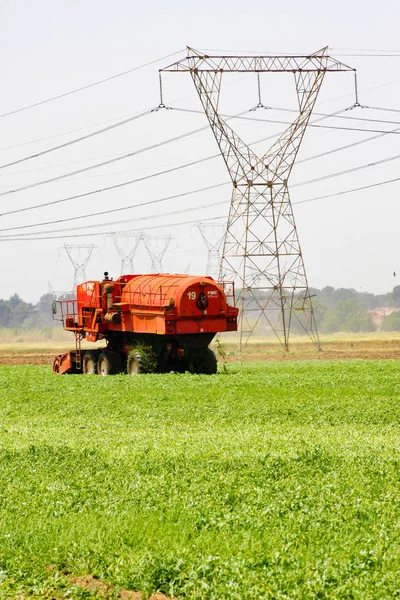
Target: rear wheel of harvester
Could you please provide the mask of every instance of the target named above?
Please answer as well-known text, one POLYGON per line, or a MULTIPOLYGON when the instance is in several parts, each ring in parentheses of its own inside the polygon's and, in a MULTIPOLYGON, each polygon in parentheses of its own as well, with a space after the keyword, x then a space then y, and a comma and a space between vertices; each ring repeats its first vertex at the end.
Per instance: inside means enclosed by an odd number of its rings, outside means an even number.
POLYGON ((143 361, 141 355, 137 351, 133 351, 129 353, 127 360, 127 375, 138 375, 144 372, 143 361))
POLYGON ((207 374, 217 374, 217 359, 215 353, 208 347, 201 356, 196 362, 196 373, 207 374))
POLYGON ((114 375, 120 373, 122 369, 122 362, 119 353, 112 351, 107 351, 101 353, 98 359, 97 366, 97 371, 99 375, 103 376, 110 375, 114 375))
POLYGON ((97 364, 98 360, 99 352, 95 351, 87 351, 83 354, 82 361, 82 370, 83 374, 97 374, 97 364))

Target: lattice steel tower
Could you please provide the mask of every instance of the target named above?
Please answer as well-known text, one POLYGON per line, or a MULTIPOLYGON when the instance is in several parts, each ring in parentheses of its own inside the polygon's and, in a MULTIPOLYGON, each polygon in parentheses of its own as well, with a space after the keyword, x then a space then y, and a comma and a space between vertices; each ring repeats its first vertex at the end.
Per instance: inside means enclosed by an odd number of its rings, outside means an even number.
POLYGON ((247 340, 261 321, 265 320, 276 334, 284 348, 288 349, 291 324, 294 319, 320 349, 319 341, 305 269, 288 190, 288 180, 326 72, 351 71, 355 70, 327 55, 327 47, 309 56, 207 56, 188 47, 188 56, 160 71, 190 72, 205 112, 232 180, 233 190, 222 254, 220 278, 236 280, 237 304, 240 310, 239 332, 240 336, 239 348, 247 340), (244 143, 220 115, 218 107, 223 75, 227 72, 286 72, 293 73, 299 108, 298 116, 263 156, 259 156, 244 143))
POLYGON ((170 236, 162 237, 151 237, 143 236, 143 240, 147 251, 150 257, 151 261, 151 269, 152 273, 163 273, 162 264, 162 260, 168 248, 171 238, 170 236))
POLYGON ((128 233, 122 232, 124 233, 113 233, 111 237, 112 237, 115 247, 121 259, 121 274, 134 274, 134 267, 133 260, 139 244, 143 237, 141 233, 137 235, 128 232, 128 233), (122 244, 120 240, 123 238, 127 240, 127 244, 122 244))
POLYGON ((86 274, 85 270, 93 251, 95 248, 95 244, 87 245, 70 245, 64 244, 64 248, 73 266, 74 270, 74 278, 73 283, 72 292, 76 292, 76 286, 80 283, 86 281, 86 274), (78 256, 74 258, 73 254, 77 252, 78 256))
POLYGON ((221 259, 221 246, 224 239, 224 234, 221 238, 221 229, 213 223, 203 222, 198 224, 198 228, 208 251, 206 271, 206 275, 209 275, 216 279, 218 278, 219 274, 221 259), (218 239, 215 239, 215 231, 217 231, 218 239))

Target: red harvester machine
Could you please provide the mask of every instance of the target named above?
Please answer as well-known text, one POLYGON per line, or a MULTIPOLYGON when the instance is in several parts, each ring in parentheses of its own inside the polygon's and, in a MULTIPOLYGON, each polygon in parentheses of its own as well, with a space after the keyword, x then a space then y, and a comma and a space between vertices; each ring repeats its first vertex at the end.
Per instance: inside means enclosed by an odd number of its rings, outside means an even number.
POLYGON ((77 373, 108 375, 124 372, 132 375, 144 372, 191 371, 197 373, 214 374, 217 370, 217 362, 215 354, 208 346, 217 332, 237 331, 238 309, 234 307, 234 288, 232 282, 216 282, 210 277, 165 274, 125 275, 114 281, 105 272, 103 281, 89 281, 77 286, 77 299, 60 301, 53 304, 53 316, 63 322, 64 329, 75 333, 76 349, 55 357, 53 371, 58 374, 77 373), (104 339, 107 343, 104 349, 82 350, 80 341, 84 340, 94 342, 104 339))

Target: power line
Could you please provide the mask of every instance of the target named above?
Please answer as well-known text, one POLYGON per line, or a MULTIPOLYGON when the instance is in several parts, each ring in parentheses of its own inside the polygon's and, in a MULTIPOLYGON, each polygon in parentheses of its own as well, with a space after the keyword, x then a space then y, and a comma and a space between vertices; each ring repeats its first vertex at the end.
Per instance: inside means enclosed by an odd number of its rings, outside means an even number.
MULTIPOLYGON (((102 157, 96 157, 54 165, 50 165, 22 171, 13 172, 12 175, 16 175, 43 170, 66 166, 87 162, 91 160, 99 160, 99 158, 113 158, 126 156, 123 154, 113 154, 102 157)), ((399 129, 397 128, 386 133, 386 131, 375 136, 334 149, 325 152, 309 158, 303 159, 297 163, 304 162, 313 158, 322 157, 344 149, 351 148, 368 141, 376 139, 385 135, 399 131, 399 129)), ((370 109, 395 112, 400 112, 400 109, 395 109, 379 107, 369 107, 370 109)), ((242 116, 237 116, 235 118, 247 120, 263 121, 260 119, 254 119, 242 116)), ((174 110, 184 110, 187 112, 194 112, 200 114, 204 113, 201 111, 191 111, 184 109, 174 108, 174 110)), ((333 114, 324 115, 327 117, 342 117, 337 113, 331 113, 333 114)), ((276 110, 291 111, 291 109, 280 108, 276 108, 276 110)), ((397 123, 392 121, 385 121, 381 120, 380 122, 389 123, 397 123)), ((113 175, 125 173, 129 171, 122 171, 124 172, 113 173, 113 175)), ((252 143, 258 143, 268 138, 263 138, 263 139, 252 143)), ((317 114, 324 116, 321 112, 317 114)), ((359 118, 354 118, 354 120, 359 120, 359 118)), ((0 174, 0 176, 4 176, 4 174, 0 174)))
POLYGON ((337 57, 386 57, 384 58, 391 57, 400 57, 400 53, 398 54, 348 54, 336 54, 335 52, 334 56, 337 57))
MULTIPOLYGON (((400 51, 381 51, 371 50, 353 49, 349 50, 350 53, 336 53, 333 48, 328 48, 332 52, 331 56, 356 56, 379 57, 396 57, 400 56, 400 51)), ((243 50, 232 50, 210 49, 199 49, 199 51, 207 53, 208 52, 215 52, 225 54, 243 54, 243 53, 262 56, 271 56, 271 50, 267 51, 243 50)), ((276 52, 273 54, 289 56, 296 56, 292 53, 288 52, 276 52)))
POLYGON ((213 155, 172 168, 149 175, 136 179, 127 181, 82 193, 38 205, 30 206, 1 213, 0 217, 12 214, 20 213, 39 208, 42 208, 89 196, 111 190, 120 188, 166 174, 204 162, 215 158, 220 155, 213 155))
MULTIPOLYGON (((70 217, 49 221, 1 229, 0 232, 11 231, 61 223, 68 222, 85 218, 91 218, 113 213, 151 205, 174 199, 181 198, 190 195, 199 193, 227 185, 230 182, 221 183, 174 195, 154 200, 139 203, 134 205, 101 211, 79 216, 70 217)), ((106 222, 108 223, 95 224, 91 224, 73 229, 82 229, 88 227, 95 227, 113 224, 114 223, 106 222)), ((188 210, 196 210, 200 207, 195 207, 188 209, 182 209, 182 213, 188 210)), ((177 211, 174 212, 166 213, 166 215, 171 214, 176 214, 177 211)), ((139 217, 138 220, 150 217, 139 217)), ((33 234, 24 234, 28 236, 33 234)), ((126 218, 124 221, 117 222, 126 222, 126 218)), ((162 215, 156 215, 157 217, 162 215)))
POLYGON ((381 107, 369 106, 368 108, 379 111, 384 111, 391 112, 400 113, 400 109, 395 109, 391 108, 381 107))
MULTIPOLYGON (((45 237, 27 237, 27 235, 33 236, 38 234, 21 234, 17 236, 0 236, 0 241, 37 241, 51 239, 79 237, 90 237, 100 235, 104 235, 104 232, 94 232, 90 233, 69 235, 61 235, 45 237)), ((302 204, 356 192, 400 181, 400 177, 395 178, 360 187, 342 191, 327 195, 312 198, 294 202, 291 204, 302 204)), ((170 224, 166 225, 165 224, 152 226, 139 229, 116 231, 106 233, 124 233, 152 229, 162 228, 174 226, 179 226, 191 223, 198 223, 198 218, 196 220, 170 224)), ((214 220, 226 218, 226 215, 220 215, 220 216, 208 218, 207 220, 214 220)), ((62 230, 57 230, 60 232, 67 231, 64 229, 62 230)), ((42 232, 42 234, 52 233, 50 232, 42 232)), ((210 207, 217 205, 214 202, 210 207)), ((176 214, 181 211, 175 211, 176 214)), ((137 220, 141 220, 140 216, 137 220)), ((107 225, 106 222, 103 226, 107 225)))
MULTIPOLYGON (((323 117, 323 119, 314 119, 309 126, 312 126, 320 120, 328 118, 334 118, 355 121, 389 124, 396 124, 400 125, 400 122, 396 121, 391 121, 383 119, 373 119, 361 117, 339 114, 347 111, 354 107, 350 107, 330 114, 314 112, 313 115, 323 117)), ((280 121, 273 119, 266 119, 244 116, 236 116, 237 119, 249 121, 284 124, 286 125, 291 123, 285 121, 280 121)), ((268 106, 262 106, 251 110, 269 110, 267 111, 273 110, 292 113, 298 113, 297 109, 291 109, 282 107, 268 106)), ((179 112, 188 112, 198 114, 205 114, 201 110, 193 109, 188 109, 176 107, 170 107, 179 112)), ((368 107, 365 108, 376 110, 393 110, 393 112, 400 112, 400 110, 392 109, 382 109, 378 107, 368 107)), ((222 117, 228 117, 233 118, 229 115, 221 114, 222 117)), ((372 131, 368 129, 367 131, 372 131)))
MULTIPOLYGON (((220 183, 205 187, 199 189, 178 194, 155 200, 144 202, 126 207, 122 207, 114 209, 109 209, 105 211, 101 211, 79 216, 69 217, 50 221, 46 221, 32 224, 22 225, 0 229, 0 232, 18 230, 41 226, 61 223, 104 215, 150 205, 182 197, 220 187, 225 185, 229 182, 222 182, 220 183)), ((337 172, 316 178, 292 184, 290 188, 298 187, 315 183, 354 172, 360 170, 376 166, 399 159, 400 155, 396 155, 381 160, 368 163, 342 171, 337 172)), ((176 169, 182 168, 182 164, 180 167, 176 167, 176 169)), ((154 174, 147 177, 154 176, 154 174)), ((18 209, 21 211, 25 209, 18 209)), ((88 225, 87 227, 94 225, 88 225)))
MULTIPOLYGON (((348 144, 335 149, 330 150, 320 153, 317 155, 311 156, 301 160, 297 161, 297 164, 303 163, 316 158, 320 158, 343 150, 349 149, 354 147, 377 139, 385 136, 387 133, 382 133, 367 138, 363 140, 359 140, 359 141, 348 144)), ((395 132, 400 131, 400 128, 397 128, 391 132, 395 132)))
POLYGON ((3 151, 13 149, 32 144, 43 141, 46 141, 57 137, 61 137, 66 135, 94 127, 120 119, 128 117, 134 115, 130 112, 129 114, 121 115, 117 117, 94 123, 84 126, 70 130, 58 133, 53 135, 24 142, 10 146, 0 148, 0 152, 3 151))
POLYGON ((121 77, 161 61, 177 54, 180 54, 183 50, 178 51, 141 65, 111 76, 91 83, 58 95, 46 99, 2 114, 0 114, 0 118, 6 117, 15 114, 25 111, 30 109, 74 94, 91 88, 121 77))
POLYGON ((342 191, 327 195, 312 198, 294 202, 291 204, 301 204, 306 203, 337 196, 364 190, 400 181, 400 177, 395 178, 360 187, 342 191))
POLYGON ((14 171, 10 173, 0 173, 0 177, 8 177, 11 175, 19 175, 33 172, 62 167, 68 166, 76 164, 85 163, 96 160, 102 160, 106 158, 113 158, 118 157, 124 155, 121 153, 114 153, 111 154, 83 159, 75 161, 71 161, 66 163, 56 164, 39 167, 32 169, 26 169, 22 171, 14 171))
MULTIPOLYGON (((228 182, 223 182, 214 185, 159 199, 144 202, 127 207, 122 207, 115 209, 110 209, 80 216, 70 217, 55 220, 0 229, 0 232, 6 232, 30 228, 67 222, 84 218, 90 218, 112 213, 150 205, 194 194, 213 189, 227 185, 228 182)), ((309 180, 292 185, 291 187, 297 187, 322 181, 335 177, 372 167, 399 159, 400 155, 396 155, 382 160, 369 163, 331 174, 326 175, 319 178, 309 180)), ((110 222, 92 225, 91 224, 79 227, 73 229, 84 229, 90 227, 108 226, 127 221, 110 222)), ((189 210, 197 210, 197 207, 190 209, 183 209, 182 212, 189 210)), ((143 217, 146 218, 154 218, 161 215, 156 215, 151 217, 143 217)), ((170 214, 175 214, 182 211, 175 211, 170 214)), ((318 198, 331 197, 329 196, 322 196, 318 198)), ((27 235, 36 235, 36 233, 28 234, 27 235)), ((356 188, 357 190, 366 188, 356 188)), ((57 231, 67 231, 65 229, 57 231)), ((199 207, 204 209, 204 206, 199 207)))
POLYGON ((345 170, 323 176, 313 179, 302 182, 292 184, 291 187, 292 188, 314 183, 351 173, 368 168, 379 165, 399 159, 400 155, 395 155, 395 156, 365 164, 345 170))
MULTIPOLYGON (((97 164, 93 165, 54 177, 0 193, 0 197, 4 196, 51 183, 79 174, 108 165, 113 163, 162 146, 163 145, 180 140, 205 130, 209 128, 205 126, 192 131, 158 143, 139 150, 127 153, 97 164)), ((152 110, 146 112, 104 129, 93 133, 73 141, 35 155, 38 156, 54 150, 77 142, 92 136, 146 115, 152 110)), ((331 129, 335 129, 352 131, 371 132, 382 134, 400 134, 398 130, 385 131, 379 130, 357 128, 353 128, 319 125, 314 122, 314 127, 321 127, 331 129)), ((1 166, 0 169, 13 165, 33 157, 34 156, 1 166)), ((249 110, 228 118, 240 118, 249 110)), ((288 124, 288 122, 264 120, 257 120, 262 121, 288 124)), ((277 136, 273 135, 253 143, 258 143, 277 136)), ((36 207, 29 207, 21 210, 29 210, 36 207)), ((187 110, 187 112, 196 112, 198 111, 187 110)), ((328 115, 321 118, 327 118, 332 115, 328 115)), ((12 213, 2 213, 6 215, 12 213)), ((186 109, 177 109, 181 111, 186 109)), ((45 204, 41 206, 46 206, 49 204, 45 204)), ((218 153, 215 157, 220 155, 218 153)), ((107 189, 113 189, 112 187, 107 189)))
MULTIPOLYGON (((113 163, 160 147, 169 143, 179 141, 208 129, 207 125, 191 131, 138 150, 130 152, 90 166, 57 176, 48 179, 33 183, 0 193, 0 197, 15 193, 57 181, 82 173, 108 165, 113 163)), ((57 149, 77 142, 102 132, 146 115, 151 114, 152 109, 118 124, 113 125, 109 127, 84 137, 79 140, 76 140, 57 147, 57 149)), ((0 166, 0 169, 20 162, 26 159, 22 159, 8 165, 0 166)), ((54 148, 43 152, 43 154, 54 150, 54 148)), ((245 111, 237 116, 239 116, 249 111, 245 111)), ((235 115, 229 118, 235 118, 235 115)))
MULTIPOLYGON (((220 156, 218 153, 207 157, 155 173, 136 179, 93 190, 79 194, 37 205, 30 206, 1 213, 0 216, 15 214, 62 203, 69 201, 120 188, 166 174, 170 173, 208 161, 220 156)), ((344 149, 372 140, 385 135, 390 132, 385 132, 361 141, 350 144, 335 150, 329 151, 304 159, 298 162, 304 162, 344 149)), ((276 136, 270 136, 251 143, 256 144, 275 137, 276 136)), ((168 140, 159 144, 169 143, 170 140, 168 140)), ((305 185, 305 182, 293 185, 305 185)), ((191 132, 188 134, 183 134, 183 136, 189 135, 195 132, 191 132)), ((206 128, 202 128, 194 131, 198 131, 206 128)), ((112 159, 113 162, 118 159, 112 159)), ((329 179, 329 176, 324 177, 329 179)), ((3 192, 0 196, 5 194, 3 192)), ((393 130, 393 132, 399 130, 393 130)), ((332 176, 336 176, 334 173, 332 176)))
MULTIPOLYGON (((113 129, 127 124, 133 121, 148 115, 152 112, 152 108, 133 116, 91 133, 50 148, 11 162, 0 166, 0 169, 2 169, 31 160, 58 150, 75 144, 104 133, 113 129)), ((23 190, 27 188, 19 188, 23 190)), ((11 190, 13 191, 20 191, 19 190, 11 190)))
MULTIPOLYGON (((321 125, 317 123, 320 119, 316 119, 308 125, 310 127, 349 131, 365 132, 380 133, 390 133, 383 130, 366 129, 364 128, 327 125, 321 125)), ((354 120, 359 120, 369 122, 374 122, 390 124, 400 124, 398 121, 376 120, 354 117, 350 117, 337 114, 348 110, 347 108, 335 113, 329 114, 317 113, 316 114, 321 114, 323 119, 330 118, 340 118, 354 120)), ((291 122, 273 119, 258 119, 254 117, 249 117, 237 116, 236 118, 249 121, 261 122, 277 124, 290 125, 291 122)), ((203 114, 201 110, 172 107, 174 111, 203 114)), ((298 112, 293 109, 289 109, 272 107, 266 107, 267 109, 280 110, 286 112, 298 112)), ((220 115, 224 117, 226 115, 220 115)))
MULTIPOLYGON (((60 165, 52 165, 44 167, 38 167, 40 168, 26 170, 12 173, 13 174, 25 174, 23 173, 33 172, 37 170, 44 170, 50 168, 55 168, 59 166, 66 166, 79 163, 86 162, 89 160, 98 160, 98 158, 92 158, 94 159, 89 159, 74 161, 68 163, 64 163, 60 165)), ((252 121, 263 121, 263 120, 247 117, 242 116, 251 111, 245 111, 236 115, 222 115, 229 119, 246 119, 252 121)), ((190 112, 198 114, 204 114, 202 111, 186 109, 175 107, 172 110, 186 112, 190 112)), ((25 158, 20 162, 34 158, 40 154, 36 154, 25 158)), ((52 149, 47 150, 46 152, 50 152, 58 149, 64 146, 57 146, 52 149)), ((27 188, 21 188, 14 190, 9 190, 8 194, 9 193, 19 191, 27 188)), ((333 113, 330 115, 322 115, 326 118, 337 115, 339 113, 333 113)), ((115 155, 115 154, 111 157, 119 157, 123 158, 127 156, 122 154, 115 155)), ((0 169, 7 168, 5 167, 11 166, 11 163, 1 166, 0 165, 0 169)), ((80 141, 86 138, 79 138, 73 141, 73 143, 80 141)), ((201 130, 194 130, 193 133, 194 134, 201 130)), ((206 125, 202 130, 209 129, 206 125)), ((288 109, 281 109, 277 108, 276 110, 290 110, 288 109)), ((8 148, 14 148, 17 146, 12 146, 8 148)), ((173 137, 171 141, 176 141, 173 137)), ((126 121, 121 122, 123 125, 126 121)), ((287 122, 283 122, 281 123, 288 124, 287 122)), ((44 184, 49 181, 45 180, 44 184)), ((26 142, 29 144, 34 142, 26 142)), ((269 122, 270 121, 264 120, 265 122, 269 122)), ((103 158, 108 158, 109 155, 103 158)), ((45 139, 51 139, 49 138, 42 138, 45 139)), ((2 150, 7 149, 7 148, 3 148, 2 150)), ((79 129, 73 131, 79 131, 79 129)), ((190 133, 186 134, 190 136, 190 133)), ((50 180, 54 182, 54 179, 50 180)), ((34 186, 36 184, 30 184, 34 186)), ((56 134, 59 135, 64 135, 62 134, 56 134)), ((56 136, 50 136, 53 137, 58 137, 56 136)), ((85 129, 85 127, 80 129, 85 129)), ((35 141, 40 141, 39 139, 35 141)), ((102 163, 99 165, 102 166, 102 163)))
MULTIPOLYGON (((150 230, 168 227, 173 227, 196 223, 198 223, 198 219, 174 223, 166 225, 164 224, 147 227, 142 227, 139 229, 133 229, 107 232, 107 235, 131 233, 135 233, 138 231, 150 230)), ((91 232, 93 233, 66 235, 60 235, 44 237, 29 238, 29 241, 39 241, 51 239, 86 237, 91 237, 104 235, 106 232, 91 232)), ((0 241, 28 241, 25 237, 0 237, 0 241)), ((226 219, 226 215, 220 215, 206 219, 210 221, 226 219)))
MULTIPOLYGON (((46 140, 52 139, 72 133, 100 125, 106 123, 130 116, 133 113, 130 113, 95 123, 63 132, 58 133, 51 136, 48 136, 43 138, 39 138, 25 142, 20 143, 15 145, 0 148, 0 152, 6 150, 12 149, 46 140)), ((196 97, 196 94, 192 94, 182 97, 178 98, 173 101, 178 102, 194 96, 196 97)), ((245 78, 241 78, 232 82, 228 82, 227 85, 240 81, 245 78)))
MULTIPOLYGON (((0 152, 47 140, 77 132, 86 129, 128 117, 133 116, 132 113, 124 115, 103 121, 98 122, 78 128, 58 133, 53 135, 24 142, 14 145, 0 148, 0 152)), ((332 117, 351 120, 355 120, 369 122, 375 122, 391 124, 395 124, 397 122, 379 119, 368 119, 361 117, 353 117, 342 115, 336 113, 328 114, 314 112, 315 115, 328 117, 332 117)), ((387 111, 399 113, 400 109, 395 109, 371 106, 367 106, 368 109, 380 111, 387 111)), ((269 109, 286 112, 296 112, 295 109, 291 109, 280 107, 266 107, 269 109)), ((55 166, 50 166, 18 172, 17 174, 50 168, 55 168, 55 166)), ((85 162, 85 160, 81 160, 63 164, 57 166, 65 166, 79 162, 85 162)), ((247 117, 236 117, 246 120, 262 121, 258 119, 247 117)), ((174 107, 174 110, 179 111, 184 111, 189 112, 189 110, 176 107, 174 107)), ((197 110, 192 110, 190 111, 198 114, 205 114, 201 111, 197 110)))
MULTIPOLYGON (((162 146, 172 142, 178 141, 208 129, 208 125, 202 127, 169 139, 138 150, 121 155, 106 161, 71 172, 45 180, 0 193, 0 197, 60 180, 67 177, 78 174, 116 162, 162 146)), ((134 180, 117 184, 96 190, 55 201, 48 202, 40 205, 31 206, 2 213, 0 215, 3 216, 40 208, 83 197, 128 185, 194 165, 217 157, 219 154, 211 156, 160 172, 134 180)))

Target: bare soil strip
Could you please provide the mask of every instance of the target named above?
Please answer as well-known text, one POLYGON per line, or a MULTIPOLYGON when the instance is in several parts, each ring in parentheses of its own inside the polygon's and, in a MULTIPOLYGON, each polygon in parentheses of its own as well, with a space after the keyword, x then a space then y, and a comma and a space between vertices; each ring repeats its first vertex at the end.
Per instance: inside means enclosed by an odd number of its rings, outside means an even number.
MULTIPOLYGON (((310 342, 302 340, 292 342, 289 352, 285 352, 277 342, 264 339, 260 341, 255 340, 243 347, 242 354, 238 352, 237 344, 230 341, 222 340, 222 346, 212 345, 217 355, 219 362, 232 362, 240 360, 244 362, 259 361, 276 361, 280 362, 312 360, 395 359, 400 359, 400 337, 395 336, 391 337, 346 337, 342 339, 335 336, 330 339, 322 340, 322 351, 317 351, 315 346, 310 342)), ((50 343, 46 348, 41 341, 36 350, 32 344, 24 348, 22 344, 0 346, 0 365, 46 365, 51 366, 56 355, 67 350, 72 349, 72 345, 61 348, 50 343)))

